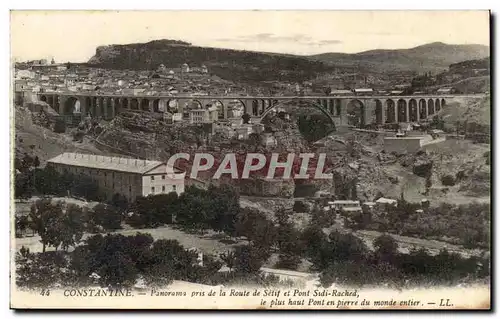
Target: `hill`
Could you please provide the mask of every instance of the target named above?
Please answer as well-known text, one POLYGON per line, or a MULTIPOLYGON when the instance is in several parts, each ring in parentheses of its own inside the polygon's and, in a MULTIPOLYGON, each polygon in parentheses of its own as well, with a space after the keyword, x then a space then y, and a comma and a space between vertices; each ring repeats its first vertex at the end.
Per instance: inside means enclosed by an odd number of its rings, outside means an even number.
POLYGON ((250 82, 279 80, 284 81, 303 81, 312 77, 318 73, 333 70, 333 66, 327 65, 320 61, 314 61, 305 57, 289 55, 206 47, 194 46, 184 42, 175 42, 168 40, 162 40, 145 43, 122 45, 111 45, 98 47, 94 56, 88 61, 87 66, 118 69, 144 69, 155 70, 160 64, 164 64, 167 68, 178 68, 184 63, 199 67, 204 64, 208 67, 211 73, 228 80, 250 82))
POLYGON ((412 70, 417 72, 430 71, 444 71, 451 64, 467 60, 481 59, 489 56, 489 46, 472 44, 468 45, 451 45, 440 42, 436 42, 407 49, 383 50, 371 50, 353 54, 337 53, 327 53, 310 56, 311 59, 335 65, 346 66, 358 65, 360 67, 371 67, 378 70, 390 71, 401 70, 412 70))

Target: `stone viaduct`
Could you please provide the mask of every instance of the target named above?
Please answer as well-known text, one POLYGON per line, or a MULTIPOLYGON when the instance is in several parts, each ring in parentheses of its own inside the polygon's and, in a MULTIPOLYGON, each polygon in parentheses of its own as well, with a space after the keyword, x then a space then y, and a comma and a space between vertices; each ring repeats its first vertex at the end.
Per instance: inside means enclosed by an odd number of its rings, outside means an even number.
POLYGON ((62 116, 85 115, 100 117, 110 120, 122 111, 151 112, 161 115, 165 112, 176 113, 183 113, 188 109, 196 108, 200 109, 215 105, 218 109, 219 119, 227 119, 231 117, 228 110, 236 106, 244 113, 250 114, 254 122, 263 118, 270 112, 278 107, 286 108, 288 105, 295 104, 315 107, 328 117, 336 126, 377 124, 411 122, 417 122, 438 113, 455 95, 421 95, 399 96, 358 96, 354 95, 344 96, 197 96, 179 95, 175 96, 145 95, 134 95, 128 96, 112 94, 44 92, 38 94, 38 99, 47 103, 62 116))

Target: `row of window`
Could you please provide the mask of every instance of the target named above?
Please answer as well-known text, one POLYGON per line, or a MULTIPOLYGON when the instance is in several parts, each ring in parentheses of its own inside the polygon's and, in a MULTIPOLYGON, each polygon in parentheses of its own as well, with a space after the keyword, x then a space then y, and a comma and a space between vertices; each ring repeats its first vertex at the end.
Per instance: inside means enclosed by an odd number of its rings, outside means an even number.
MULTIPOLYGON (((108 174, 106 171, 98 170, 100 169, 85 168, 70 166, 69 167, 64 169, 66 172, 71 171, 78 173, 86 173, 92 176, 92 175, 96 175, 97 176, 102 175, 107 178, 108 174)), ((115 178, 115 172, 111 172, 111 173, 110 177, 115 178)), ((122 177, 122 181, 125 177, 126 175, 125 173, 121 175, 122 177)), ((132 176, 129 175, 129 182, 132 176)))
MULTIPOLYGON (((151 179, 152 181, 155 180, 155 176, 153 175, 151 175, 151 179)), ((162 180, 165 180, 165 175, 162 175, 162 180)))
MULTIPOLYGON (((172 185, 172 191, 175 192, 176 190, 176 185, 172 185)), ((154 194, 155 192, 155 187, 151 187, 151 193, 154 194)), ((162 186, 162 192, 165 192, 166 188, 165 186, 162 186)))

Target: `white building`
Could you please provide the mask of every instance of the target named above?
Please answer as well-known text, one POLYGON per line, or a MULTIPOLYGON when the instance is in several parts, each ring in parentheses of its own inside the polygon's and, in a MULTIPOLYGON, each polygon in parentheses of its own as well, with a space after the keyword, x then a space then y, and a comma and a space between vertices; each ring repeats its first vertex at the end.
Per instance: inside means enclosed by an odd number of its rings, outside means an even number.
POLYGON ((174 192, 180 194, 184 192, 184 174, 180 170, 171 168, 167 170, 167 166, 164 162, 94 155, 75 153, 63 153, 49 160, 47 164, 52 166, 60 173, 68 172, 76 175, 81 174, 85 175, 93 179, 97 184, 100 190, 109 198, 118 193, 124 195, 128 200, 133 201, 138 196, 144 196, 174 192))
POLYGON ((190 72, 190 68, 188 64, 186 63, 184 63, 181 67, 181 72, 184 73, 188 73, 190 72))
POLYGON ((344 208, 354 208, 361 207, 360 205, 360 201, 358 200, 334 200, 336 201, 332 201, 328 202, 328 205, 334 210, 341 210, 344 208))

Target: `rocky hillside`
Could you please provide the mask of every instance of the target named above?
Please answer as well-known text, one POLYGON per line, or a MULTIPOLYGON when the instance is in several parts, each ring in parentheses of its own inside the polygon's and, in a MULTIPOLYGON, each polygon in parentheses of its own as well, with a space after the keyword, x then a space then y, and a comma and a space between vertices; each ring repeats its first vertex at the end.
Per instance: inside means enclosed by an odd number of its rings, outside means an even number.
POLYGON ((54 133, 52 129, 45 113, 38 111, 32 111, 27 107, 16 106, 14 114, 15 128, 15 143, 14 148, 15 156, 22 156, 26 153, 32 156, 38 156, 43 166, 47 160, 64 152, 75 152, 97 154, 104 154, 86 139, 82 142, 76 142, 69 132, 65 134, 54 133))
POLYGON ((413 70, 418 72, 429 71, 444 71, 451 64, 467 60, 481 59, 489 56, 490 47, 482 45, 451 45, 439 42, 436 42, 408 49, 384 50, 374 50, 366 51, 354 54, 334 53, 327 53, 311 56, 311 58, 323 62, 334 65, 341 65, 346 66, 351 65, 368 66, 378 70, 392 71, 393 70, 413 70))

